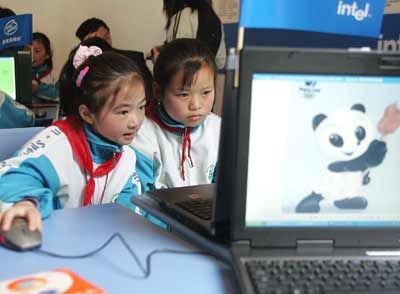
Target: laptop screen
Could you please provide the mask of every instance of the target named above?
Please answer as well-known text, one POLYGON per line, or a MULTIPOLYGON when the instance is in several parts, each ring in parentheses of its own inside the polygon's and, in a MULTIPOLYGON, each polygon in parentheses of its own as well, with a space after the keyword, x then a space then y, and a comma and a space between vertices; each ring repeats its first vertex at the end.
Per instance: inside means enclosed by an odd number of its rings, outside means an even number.
POLYGON ((14 99, 16 99, 16 85, 15 64, 14 57, 0 57, 0 90, 7 94, 14 99))
POLYGON ((400 227, 400 130, 395 130, 400 123, 400 77, 282 74, 255 73, 252 80, 251 108, 247 192, 245 216, 246 228, 281 227, 345 227, 349 226, 372 227, 400 227))

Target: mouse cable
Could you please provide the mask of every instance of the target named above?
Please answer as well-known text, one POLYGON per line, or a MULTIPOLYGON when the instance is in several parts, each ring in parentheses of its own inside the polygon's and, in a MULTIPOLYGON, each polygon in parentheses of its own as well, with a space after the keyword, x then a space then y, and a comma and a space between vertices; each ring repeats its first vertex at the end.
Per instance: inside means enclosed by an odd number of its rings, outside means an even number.
POLYGON ((136 263, 139 267, 143 275, 139 276, 136 275, 130 276, 134 279, 146 279, 150 276, 151 272, 151 259, 154 255, 159 254, 193 254, 210 256, 218 259, 218 257, 210 253, 202 251, 191 251, 168 249, 156 249, 147 254, 146 259, 146 266, 143 266, 138 257, 120 233, 114 233, 105 243, 98 248, 90 252, 78 255, 66 255, 55 253, 40 249, 36 249, 34 252, 45 255, 57 258, 70 259, 80 259, 89 257, 94 255, 100 252, 106 247, 116 238, 118 238, 133 257, 136 263))

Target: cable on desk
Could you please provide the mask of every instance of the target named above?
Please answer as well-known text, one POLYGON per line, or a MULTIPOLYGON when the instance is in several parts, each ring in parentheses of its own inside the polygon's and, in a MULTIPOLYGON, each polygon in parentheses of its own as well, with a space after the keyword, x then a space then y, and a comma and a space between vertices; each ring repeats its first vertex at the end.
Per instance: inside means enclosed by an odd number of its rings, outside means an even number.
POLYGON ((98 248, 90 252, 78 255, 65 255, 51 252, 40 249, 33 251, 40 254, 49 256, 57 258, 70 259, 80 259, 89 257, 94 255, 100 252, 106 247, 116 238, 118 238, 133 257, 136 263, 139 267, 143 275, 141 276, 130 276, 134 279, 146 279, 150 276, 151 272, 151 260, 154 255, 159 254, 193 254, 211 256, 217 259, 217 257, 209 253, 201 251, 189 251, 169 249, 156 249, 147 254, 146 259, 146 264, 145 268, 140 261, 138 257, 120 233, 114 233, 107 241, 98 248))

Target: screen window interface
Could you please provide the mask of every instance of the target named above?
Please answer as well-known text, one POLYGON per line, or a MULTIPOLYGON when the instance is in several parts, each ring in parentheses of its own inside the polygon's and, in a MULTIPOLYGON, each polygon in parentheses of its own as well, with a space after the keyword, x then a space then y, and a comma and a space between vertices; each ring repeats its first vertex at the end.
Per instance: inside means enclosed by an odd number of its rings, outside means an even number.
POLYGON ((16 91, 15 70, 14 58, 12 57, 0 57, 0 91, 1 91, 7 94, 14 99, 16 98, 16 91))
POLYGON ((400 226, 400 78, 396 77, 269 74, 253 74, 251 97, 251 109, 246 208, 246 227, 305 227, 356 226, 373 227, 400 226))

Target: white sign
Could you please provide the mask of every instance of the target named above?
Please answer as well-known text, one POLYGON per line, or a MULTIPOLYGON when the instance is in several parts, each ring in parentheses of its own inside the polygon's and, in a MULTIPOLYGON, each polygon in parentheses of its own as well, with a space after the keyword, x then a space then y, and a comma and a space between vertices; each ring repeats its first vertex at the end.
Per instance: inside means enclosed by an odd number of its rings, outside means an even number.
POLYGON ((230 23, 235 23, 239 21, 239 16, 240 4, 239 0, 214 0, 213 3, 213 7, 216 13, 220 18, 221 22, 225 24, 230 23))

